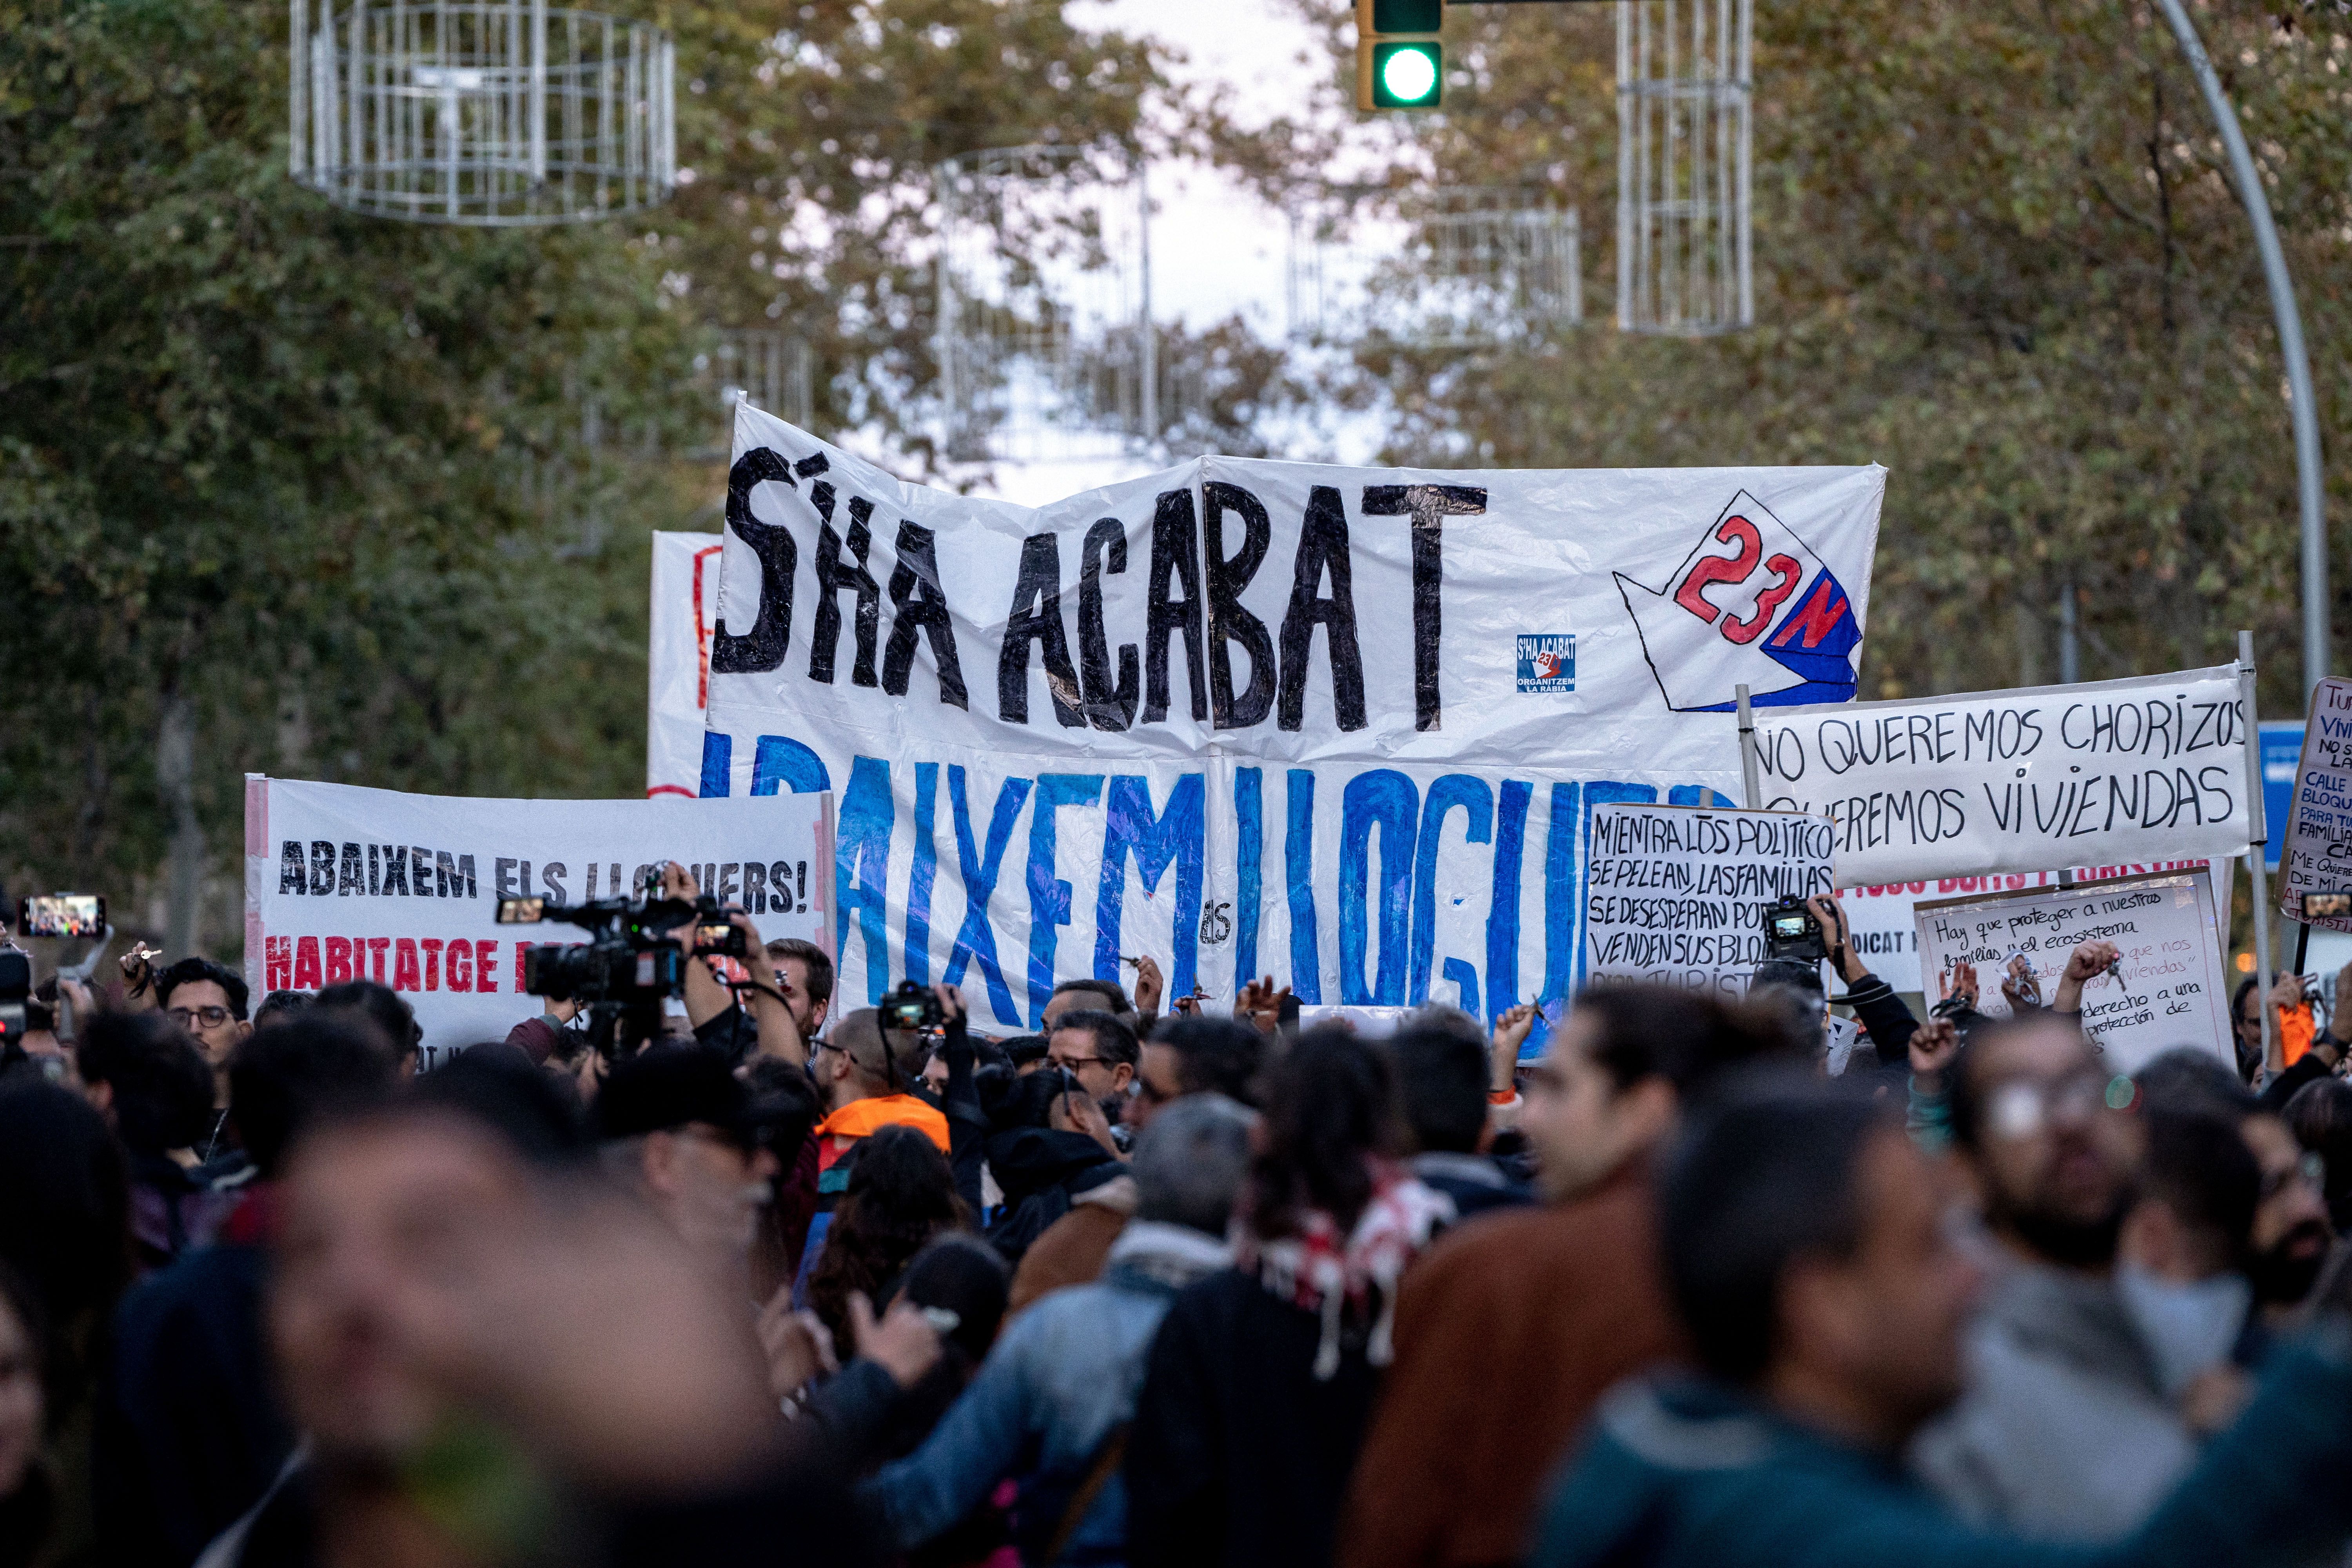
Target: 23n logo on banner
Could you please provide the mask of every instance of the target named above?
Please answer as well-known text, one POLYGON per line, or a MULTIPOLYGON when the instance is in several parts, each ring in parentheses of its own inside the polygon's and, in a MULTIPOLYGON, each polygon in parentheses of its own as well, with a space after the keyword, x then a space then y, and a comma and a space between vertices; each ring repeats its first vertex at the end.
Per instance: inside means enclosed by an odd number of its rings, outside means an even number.
POLYGON ((1678 711, 1719 711, 1735 706, 1737 686, 1747 683, 1757 706, 1790 706, 1845 701, 1853 697, 1856 677, 1850 658, 1862 636, 1849 596, 1825 560, 1744 489, 1737 495, 1664 582, 1655 588, 1620 573, 1614 575, 1667 707, 1678 711))

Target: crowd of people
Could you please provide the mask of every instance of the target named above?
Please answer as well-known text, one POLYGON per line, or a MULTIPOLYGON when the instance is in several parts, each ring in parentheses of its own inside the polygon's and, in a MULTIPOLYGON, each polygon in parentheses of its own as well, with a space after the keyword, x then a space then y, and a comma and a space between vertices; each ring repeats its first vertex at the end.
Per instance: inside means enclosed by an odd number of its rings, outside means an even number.
POLYGON ((1313 1026, 1266 980, 1222 1016, 1187 997, 1163 1013, 1160 970, 1056 988, 1036 1034, 985 1038, 945 984, 930 1027, 836 1004, 825 952, 744 929, 749 963, 694 961, 672 1031, 602 1051, 566 1003, 418 1073, 420 1030, 403 999, 369 980, 252 1000, 236 971, 135 949, 105 987, 51 986, 0 1060, 0 1568, 737 1563, 1172 1568, 1738 1568, 1741 1564, 2290 1563, 2340 1554, 2352 1531, 2352 1099, 2344 1046, 2294 975, 2239 994, 2240 1032, 2271 1008, 2294 1060, 2282 1075, 2184 1047, 2124 1072, 2079 1026, 2080 994, 2116 956, 2085 942, 2045 1003, 2020 969, 1995 1019, 1964 967, 1923 1020, 1854 953, 1834 900, 1819 900, 1831 967, 1767 964, 1740 999, 1639 985, 1591 988, 1550 1015, 1423 1007, 1386 1037, 1313 1026), (1846 1005, 1864 1044, 1832 1044, 1831 1007, 1846 1005))

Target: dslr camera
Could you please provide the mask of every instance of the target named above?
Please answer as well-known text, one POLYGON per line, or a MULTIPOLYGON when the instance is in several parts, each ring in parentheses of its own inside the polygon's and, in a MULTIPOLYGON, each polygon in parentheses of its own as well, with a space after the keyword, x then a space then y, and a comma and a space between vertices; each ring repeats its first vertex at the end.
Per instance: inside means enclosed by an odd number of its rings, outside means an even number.
POLYGON ((909 980, 903 982, 883 998, 878 1006, 878 1026, 885 1030, 923 1031, 940 1028, 944 1023, 944 1012, 937 996, 927 987, 909 980))
POLYGON ((1830 957, 1822 924, 1808 907, 1803 898, 1791 896, 1773 901, 1761 912, 1768 959, 1818 963, 1830 957))
POLYGON ((620 897, 561 907, 539 896, 499 900, 497 917, 499 924, 562 922, 585 929, 591 935, 585 943, 535 945, 523 950, 521 969, 522 989, 529 994, 579 1003, 591 1013, 590 1035, 608 1056, 619 1043, 619 1026, 626 1023, 631 1044, 658 1033, 664 1002, 682 993, 689 948, 670 933, 678 926, 693 921, 691 954, 743 957, 748 953, 745 940, 717 899, 706 894, 693 900, 654 898, 650 893, 641 900, 620 897))

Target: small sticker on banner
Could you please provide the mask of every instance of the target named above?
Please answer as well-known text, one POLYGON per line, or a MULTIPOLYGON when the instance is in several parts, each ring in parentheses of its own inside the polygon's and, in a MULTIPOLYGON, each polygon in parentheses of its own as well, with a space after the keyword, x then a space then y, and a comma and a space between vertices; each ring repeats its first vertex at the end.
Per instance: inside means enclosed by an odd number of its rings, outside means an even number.
POLYGON ((1517 638, 1517 690, 1522 693, 1575 690, 1575 641, 1573 634, 1521 634, 1517 638))

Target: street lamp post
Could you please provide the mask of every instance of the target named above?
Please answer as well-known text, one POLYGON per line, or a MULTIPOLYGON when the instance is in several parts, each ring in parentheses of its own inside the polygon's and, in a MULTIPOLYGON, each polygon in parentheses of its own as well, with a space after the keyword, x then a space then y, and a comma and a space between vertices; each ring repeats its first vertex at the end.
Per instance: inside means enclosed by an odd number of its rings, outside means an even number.
POLYGON ((2158 0, 2193 71, 2224 142, 2234 184, 2251 221, 2265 273, 2289 388, 2299 489, 2305 689, 2306 693, 2329 672, 2329 626, 2321 457, 2314 391, 2297 302, 2265 193, 2237 116, 2181 0, 2158 0))

